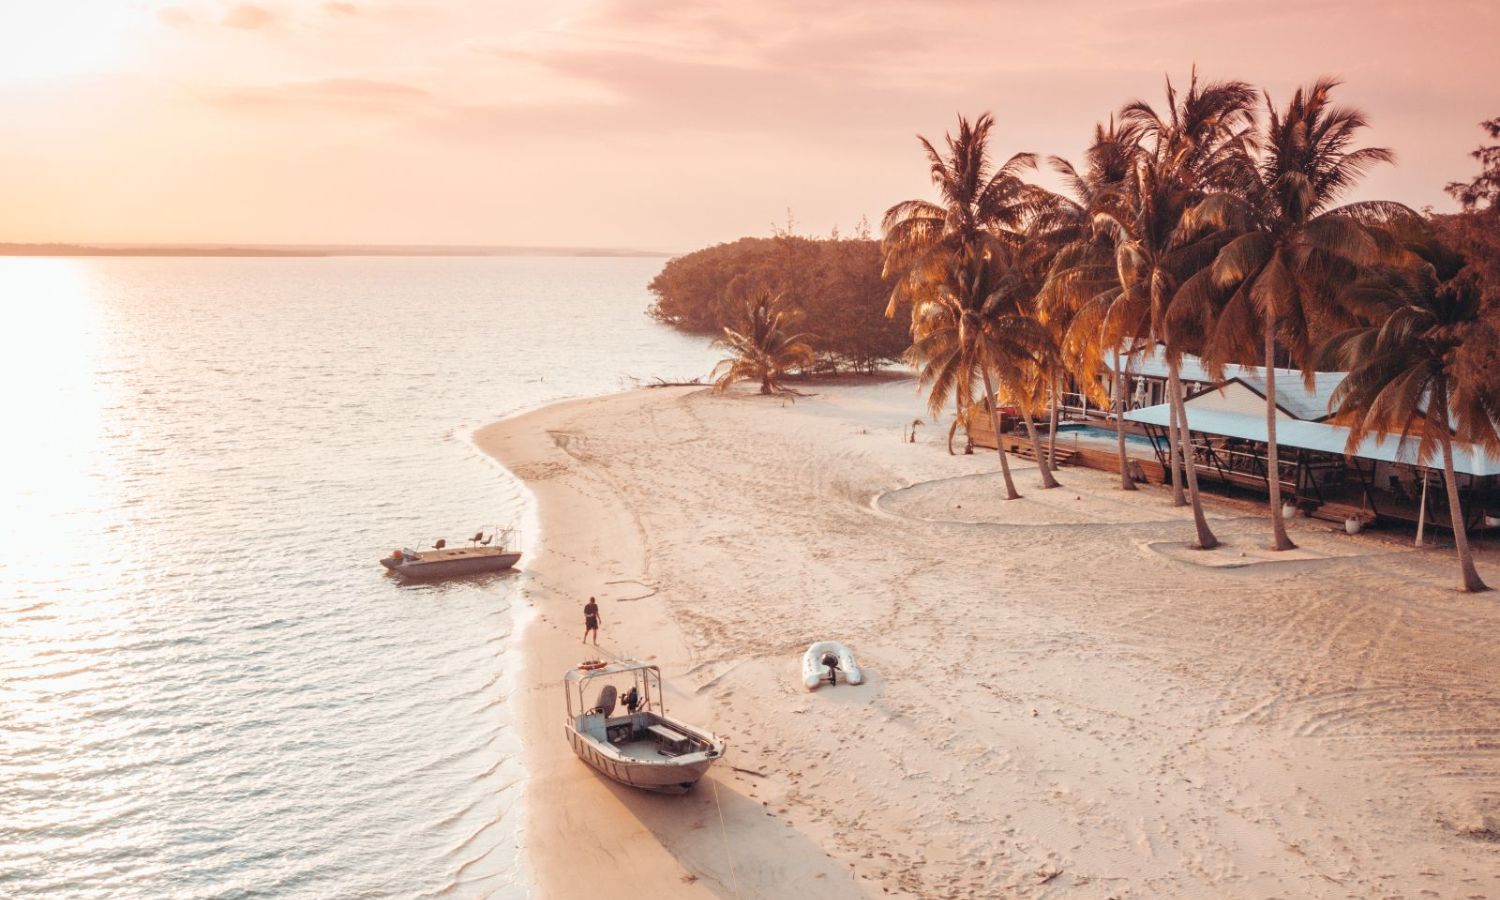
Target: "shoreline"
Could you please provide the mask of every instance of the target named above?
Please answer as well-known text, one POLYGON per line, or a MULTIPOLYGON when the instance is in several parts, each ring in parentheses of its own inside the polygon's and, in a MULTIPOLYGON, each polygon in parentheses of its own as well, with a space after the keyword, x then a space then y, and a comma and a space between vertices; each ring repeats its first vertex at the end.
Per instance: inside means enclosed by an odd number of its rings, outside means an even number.
POLYGON ((534 897, 570 897, 572 885, 616 880, 656 886, 664 896, 669 883, 682 886, 682 896, 713 896, 695 885, 706 876, 728 889, 736 880, 720 845, 682 839, 682 845, 704 855, 700 872, 687 873, 656 832, 679 830, 673 823, 686 805, 719 807, 710 784, 687 797, 643 795, 605 780, 577 760, 561 737, 561 674, 596 650, 573 641, 575 618, 581 632, 581 607, 588 596, 600 597, 604 626, 597 655, 607 658, 634 657, 661 664, 666 692, 674 711, 690 718, 703 712, 672 681, 691 665, 692 655, 658 599, 647 597, 629 600, 631 617, 651 621, 623 627, 614 620, 621 585, 632 595, 651 578, 644 551, 632 533, 637 524, 626 506, 615 504, 601 514, 602 495, 580 496, 575 481, 556 478, 569 463, 568 441, 554 427, 595 406, 703 391, 702 386, 637 389, 599 396, 561 400, 513 415, 475 430, 472 441, 526 486, 537 522, 530 564, 524 566, 520 594, 525 600, 526 625, 519 635, 518 707, 515 714, 522 745, 522 765, 526 773, 522 844, 534 897), (575 553, 579 546, 598 549, 603 570, 594 570, 575 553), (548 534, 568 530, 570 553, 549 544, 548 534))
POLYGON ((814 885, 822 897, 1099 896, 1419 893, 1500 893, 1485 835, 1500 821, 1500 725, 1498 611, 1448 591, 1450 556, 1298 521, 1299 558, 1263 558, 1264 514, 1243 504, 1205 501, 1226 548, 1211 559, 1180 550, 1192 525, 1162 491, 1119 494, 1109 473, 1064 468, 1062 490, 1038 491, 1030 465, 1012 461, 1025 498, 1006 504, 993 494, 994 456, 948 457, 936 433, 905 445, 897 436, 920 404, 908 383, 833 385, 795 403, 689 387, 655 388, 552 403, 476 429, 472 441, 525 485, 538 524, 520 591, 529 620, 520 634, 515 716, 525 769, 523 850, 535 897, 569 897, 581 883, 638 883, 668 897, 778 897, 814 885), (582 603, 593 593, 604 611, 601 650, 661 664, 672 711, 729 737, 730 752, 688 796, 661 798, 614 785, 574 758, 559 729, 561 673, 593 650, 578 645, 582 603), (863 687, 803 692, 794 670, 809 637, 846 639, 871 677, 863 687), (1442 777, 1456 765, 1469 774, 1459 783, 1442 777))

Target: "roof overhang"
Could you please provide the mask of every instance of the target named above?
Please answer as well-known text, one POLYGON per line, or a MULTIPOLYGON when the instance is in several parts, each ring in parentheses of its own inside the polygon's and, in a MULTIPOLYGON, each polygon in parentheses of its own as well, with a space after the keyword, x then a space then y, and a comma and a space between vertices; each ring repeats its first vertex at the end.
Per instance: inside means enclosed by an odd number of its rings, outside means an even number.
MULTIPOLYGON (((1350 428, 1325 422, 1277 419, 1277 445, 1331 454, 1363 458, 1381 462, 1420 465, 1418 453, 1419 439, 1409 438, 1368 436, 1351 451, 1347 450, 1350 428)), ((1265 443, 1268 439, 1265 417, 1185 405, 1189 431, 1265 443)), ((1500 460, 1468 442, 1453 441, 1454 467, 1457 472, 1479 477, 1500 475, 1500 460)), ((1126 412, 1125 419, 1142 424, 1166 428, 1171 420, 1169 403, 1126 412)))

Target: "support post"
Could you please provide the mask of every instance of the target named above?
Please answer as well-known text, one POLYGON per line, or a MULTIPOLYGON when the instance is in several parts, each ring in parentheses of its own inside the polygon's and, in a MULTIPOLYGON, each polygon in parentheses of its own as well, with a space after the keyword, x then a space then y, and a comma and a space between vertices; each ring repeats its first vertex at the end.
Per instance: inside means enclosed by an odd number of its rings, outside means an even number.
POLYGON ((1429 481, 1425 469, 1420 469, 1423 481, 1417 530, 1414 546, 1420 548, 1424 546, 1425 521, 1427 510, 1429 481))

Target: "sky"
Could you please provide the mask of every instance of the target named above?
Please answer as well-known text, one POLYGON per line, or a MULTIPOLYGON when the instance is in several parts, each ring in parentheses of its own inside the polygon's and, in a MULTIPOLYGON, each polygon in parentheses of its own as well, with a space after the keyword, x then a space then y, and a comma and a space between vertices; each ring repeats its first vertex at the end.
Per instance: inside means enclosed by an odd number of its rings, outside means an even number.
POLYGON ((613 247, 679 252, 787 226, 808 235, 848 234, 901 199, 932 196, 917 134, 939 139, 962 115, 995 114, 994 152, 1080 155, 1096 122, 1132 99, 1160 102, 1165 77, 1240 78, 1262 86, 1281 104, 1298 84, 1328 73, 1344 79, 1336 97, 1369 113, 1368 143, 1394 149, 1399 163, 1373 172, 1350 199, 1391 199, 1444 211, 1453 208, 1442 186, 1477 171, 1468 154, 1484 138, 1476 123, 1500 114, 1500 4, 1490 0, 1052 0, 859 0, 548 0, 46 0, 5 0, 0 12, 0 242, 474 244, 613 247))

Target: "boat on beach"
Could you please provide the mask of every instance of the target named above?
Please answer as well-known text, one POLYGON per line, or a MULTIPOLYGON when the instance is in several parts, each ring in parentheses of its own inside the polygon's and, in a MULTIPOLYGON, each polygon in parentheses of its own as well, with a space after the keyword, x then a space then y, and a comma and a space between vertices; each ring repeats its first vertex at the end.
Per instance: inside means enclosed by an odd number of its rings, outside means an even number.
POLYGON ((564 679, 567 713, 565 728, 567 740, 579 758, 604 775, 620 783, 648 791, 678 794, 688 791, 724 753, 728 742, 712 733, 668 716, 662 694, 660 668, 630 659, 608 663, 589 661, 568 672, 564 679))
POLYGON ((503 571, 513 568, 520 559, 520 552, 509 548, 511 530, 506 530, 492 534, 486 539, 482 532, 470 540, 471 546, 450 548, 440 539, 432 550, 417 551, 406 548, 397 549, 379 561, 386 569, 408 579, 427 579, 453 577, 503 571), (499 539, 496 546, 488 546, 495 538, 499 539))
POLYGON ((803 656, 803 686, 810 691, 815 689, 827 678, 832 685, 837 672, 842 671, 846 684, 855 685, 862 683, 863 675, 851 650, 845 645, 836 641, 822 641, 811 644, 803 656))

